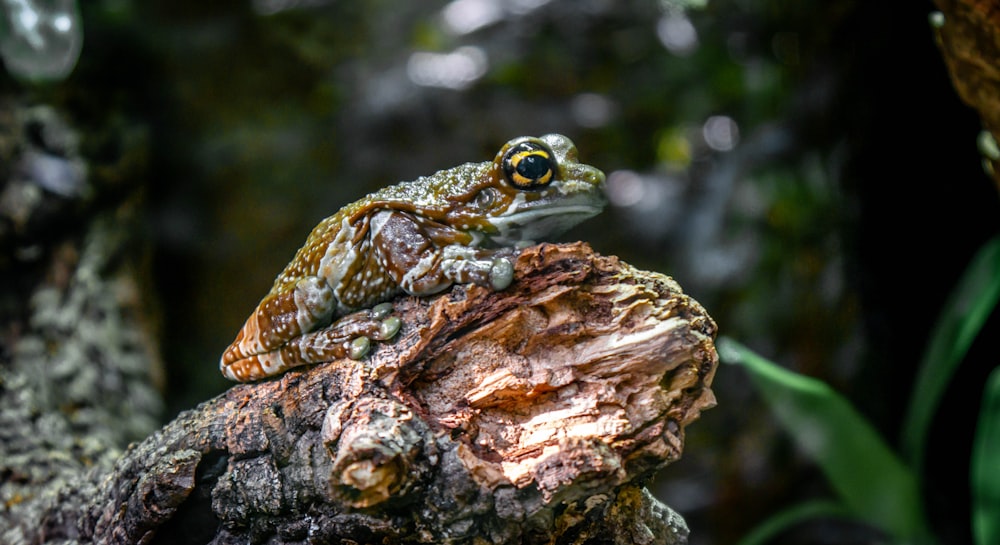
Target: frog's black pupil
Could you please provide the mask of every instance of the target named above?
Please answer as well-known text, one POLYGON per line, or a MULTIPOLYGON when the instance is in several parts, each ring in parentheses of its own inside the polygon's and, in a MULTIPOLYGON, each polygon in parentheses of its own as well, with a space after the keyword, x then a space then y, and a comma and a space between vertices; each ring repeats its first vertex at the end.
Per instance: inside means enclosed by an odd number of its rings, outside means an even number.
POLYGON ((521 160, 517 165, 517 172, 522 176, 528 179, 535 180, 543 177, 549 170, 548 160, 538 155, 529 155, 521 160))

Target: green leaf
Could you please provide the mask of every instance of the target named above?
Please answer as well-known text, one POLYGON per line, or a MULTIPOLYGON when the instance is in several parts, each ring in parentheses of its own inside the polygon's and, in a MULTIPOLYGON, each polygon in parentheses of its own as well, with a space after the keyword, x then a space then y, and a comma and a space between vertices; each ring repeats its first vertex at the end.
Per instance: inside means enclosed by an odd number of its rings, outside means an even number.
POLYGON ((921 475, 927 433, 940 400, 956 369, 1000 298, 1000 235, 984 245, 970 263, 945 305, 932 332, 931 339, 920 366, 904 424, 902 438, 902 447, 904 455, 917 475, 921 475))
POLYGON ((802 503, 773 515, 755 528, 740 540, 737 545, 764 545, 791 527, 809 520, 819 518, 852 518, 850 513, 841 503, 827 500, 819 500, 802 503))
POLYGON ((789 432, 799 447, 817 463, 851 514, 882 530, 899 542, 917 542, 927 540, 929 536, 922 513, 917 484, 913 475, 863 417, 842 397, 821 381, 785 369, 763 358, 731 339, 721 338, 717 344, 720 356, 725 362, 740 364, 749 371, 752 381, 785 429, 789 432))
POLYGON ((973 446, 970 475, 972 494, 972 515, 973 534, 978 545, 989 545, 1000 543, 1000 466, 998 462, 1000 458, 1000 368, 993 370, 987 382, 973 446))

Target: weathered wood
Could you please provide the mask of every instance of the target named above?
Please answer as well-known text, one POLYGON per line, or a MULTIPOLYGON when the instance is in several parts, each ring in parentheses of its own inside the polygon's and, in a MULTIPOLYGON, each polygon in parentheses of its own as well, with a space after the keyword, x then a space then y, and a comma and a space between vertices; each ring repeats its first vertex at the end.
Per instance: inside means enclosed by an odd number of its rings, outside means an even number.
POLYGON ((6 529, 13 542, 39 542, 56 535, 77 543, 684 543, 687 535, 683 521, 641 488, 655 471, 681 456, 685 426, 715 402, 709 387, 717 361, 713 343, 715 323, 666 276, 640 271, 579 245, 541 245, 524 250, 516 264, 517 282, 504 292, 463 285, 434 298, 400 298, 395 308, 406 324, 396 342, 379 344, 364 361, 343 360, 292 371, 269 381, 240 385, 184 414, 140 444, 131 446, 111 471, 96 470, 62 486, 57 493, 25 500, 38 519, 6 529))

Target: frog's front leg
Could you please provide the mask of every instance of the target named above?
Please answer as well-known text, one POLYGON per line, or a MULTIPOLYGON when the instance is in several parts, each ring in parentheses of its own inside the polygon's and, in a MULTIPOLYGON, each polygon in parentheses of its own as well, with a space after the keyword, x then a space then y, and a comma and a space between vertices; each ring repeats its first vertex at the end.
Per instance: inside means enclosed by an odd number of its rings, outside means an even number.
POLYGON ((420 296, 438 293, 456 283, 472 283, 498 290, 505 289, 513 280, 513 267, 510 258, 514 254, 512 249, 488 250, 470 246, 471 238, 468 234, 445 227, 437 223, 399 211, 382 211, 372 218, 372 247, 382 268, 399 287, 410 294, 420 296))

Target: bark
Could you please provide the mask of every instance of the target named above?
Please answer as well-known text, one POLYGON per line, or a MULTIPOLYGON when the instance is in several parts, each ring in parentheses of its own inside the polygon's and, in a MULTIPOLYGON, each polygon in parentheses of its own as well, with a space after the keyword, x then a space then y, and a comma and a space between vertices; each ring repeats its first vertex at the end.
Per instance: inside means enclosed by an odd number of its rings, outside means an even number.
POLYGON ((111 473, 126 444, 147 437, 156 428, 161 408, 161 398, 154 386, 158 365, 155 324, 143 279, 148 278, 146 254, 134 235, 146 147, 144 132, 119 121, 96 119, 82 130, 74 128, 56 108, 0 100, 0 378, 0 544, 74 540, 77 534, 68 521, 44 521, 47 516, 69 516, 94 498, 101 478, 111 473))
POLYGON ((943 22, 935 25, 936 35, 953 83, 960 98, 977 111, 986 131, 980 138, 980 148, 983 155, 984 165, 1000 189, 1000 148, 997 144, 1000 140, 1000 0, 934 0, 943 15, 943 22))
POLYGON ((5 515, 0 523, 0 542, 15 543, 684 543, 687 531, 682 519, 642 488, 653 473, 681 455, 685 427, 715 402, 710 387, 717 362, 713 320, 667 276, 637 270, 580 244, 529 247, 518 256, 514 285, 502 292, 462 285, 433 298, 399 298, 394 307, 405 324, 395 342, 379 344, 363 361, 341 360, 292 371, 268 381, 239 385, 187 412, 120 456, 112 448, 88 463, 65 453, 68 445, 34 445, 29 450, 47 453, 64 467, 52 477, 38 480, 4 459, 5 485, 22 478, 16 496, 4 488, 5 515))

